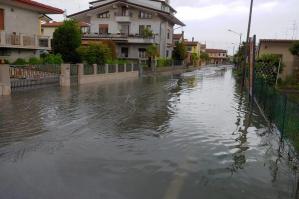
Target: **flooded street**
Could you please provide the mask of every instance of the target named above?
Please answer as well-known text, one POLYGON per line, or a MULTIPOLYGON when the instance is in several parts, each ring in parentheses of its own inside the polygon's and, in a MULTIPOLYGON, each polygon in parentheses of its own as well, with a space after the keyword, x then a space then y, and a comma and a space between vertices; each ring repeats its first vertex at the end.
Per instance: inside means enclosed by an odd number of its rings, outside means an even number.
POLYGON ((83 198, 124 199, 189 199, 193 198, 226 199, 287 199, 296 198, 297 182, 295 172, 288 160, 286 149, 280 146, 278 135, 269 131, 268 126, 256 107, 251 110, 245 94, 241 92, 232 74, 232 69, 218 70, 212 67, 179 76, 151 77, 126 82, 103 85, 86 85, 79 88, 63 89, 56 87, 51 87, 15 92, 12 97, 0 98, 0 198, 8 199, 63 198, 79 199, 83 198))

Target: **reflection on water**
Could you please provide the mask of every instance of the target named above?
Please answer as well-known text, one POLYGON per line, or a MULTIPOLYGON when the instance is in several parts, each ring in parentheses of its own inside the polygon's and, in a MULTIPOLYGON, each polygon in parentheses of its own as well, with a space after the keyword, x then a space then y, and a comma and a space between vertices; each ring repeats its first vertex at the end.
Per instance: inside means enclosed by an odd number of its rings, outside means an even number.
POLYGON ((276 133, 271 133, 256 108, 248 103, 246 94, 238 87, 230 69, 220 70, 213 68, 207 68, 202 70, 171 77, 153 77, 106 85, 89 85, 67 89, 53 87, 15 93, 11 98, 0 98, 0 179, 6 179, 0 182, 0 198, 127 198, 131 199, 138 198, 209 198, 213 199, 250 198, 296 198, 297 194, 296 168, 288 153, 288 146, 281 142, 276 133))

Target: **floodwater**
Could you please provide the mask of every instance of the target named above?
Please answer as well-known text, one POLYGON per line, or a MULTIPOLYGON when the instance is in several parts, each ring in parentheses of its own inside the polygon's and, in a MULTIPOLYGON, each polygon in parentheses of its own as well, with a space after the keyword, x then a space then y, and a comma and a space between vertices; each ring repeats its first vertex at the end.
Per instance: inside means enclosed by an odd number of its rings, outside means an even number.
POLYGON ((207 68, 202 70, 184 74, 180 76, 152 77, 124 82, 117 82, 105 85, 86 85, 79 88, 64 89, 53 87, 15 92, 12 97, 0 98, 0 198, 7 199, 100 199, 219 199, 288 199, 297 197, 297 176, 286 145, 280 142, 277 133, 269 131, 267 124, 255 106, 251 109, 245 94, 241 92, 232 74, 232 69, 217 70, 213 68, 207 68))

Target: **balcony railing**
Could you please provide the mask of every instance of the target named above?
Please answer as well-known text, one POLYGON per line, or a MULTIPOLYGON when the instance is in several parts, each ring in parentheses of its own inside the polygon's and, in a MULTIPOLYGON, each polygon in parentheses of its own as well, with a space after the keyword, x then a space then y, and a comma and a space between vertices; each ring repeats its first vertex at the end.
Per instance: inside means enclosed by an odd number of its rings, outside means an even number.
POLYGON ((19 33, 10 33, 3 31, 1 31, 0 34, 0 46, 10 48, 8 47, 15 48, 22 48, 39 49, 43 49, 50 50, 51 46, 50 45, 50 38, 48 37, 36 35, 31 35, 19 33))

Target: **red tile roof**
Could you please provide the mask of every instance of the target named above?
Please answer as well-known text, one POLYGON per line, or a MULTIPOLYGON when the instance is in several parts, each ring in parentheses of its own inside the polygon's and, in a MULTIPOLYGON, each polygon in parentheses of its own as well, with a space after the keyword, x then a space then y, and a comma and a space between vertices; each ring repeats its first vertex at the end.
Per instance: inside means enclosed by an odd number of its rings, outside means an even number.
POLYGON ((227 53, 227 50, 219 49, 206 49, 206 52, 209 53, 227 53))
MULTIPOLYGON (((54 22, 56 21, 42 24, 42 27, 58 27, 63 25, 63 22, 54 22)), ((79 22, 81 28, 82 27, 88 27, 91 26, 87 23, 83 22, 79 22)))
POLYGON ((178 40, 183 37, 183 34, 173 34, 173 38, 174 40, 178 40))
POLYGON ((58 8, 57 8, 44 4, 34 1, 30 0, 13 0, 13 1, 26 5, 30 6, 44 10, 48 14, 63 14, 64 12, 64 11, 58 8))

